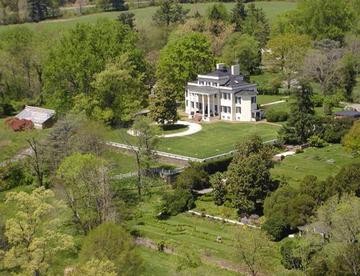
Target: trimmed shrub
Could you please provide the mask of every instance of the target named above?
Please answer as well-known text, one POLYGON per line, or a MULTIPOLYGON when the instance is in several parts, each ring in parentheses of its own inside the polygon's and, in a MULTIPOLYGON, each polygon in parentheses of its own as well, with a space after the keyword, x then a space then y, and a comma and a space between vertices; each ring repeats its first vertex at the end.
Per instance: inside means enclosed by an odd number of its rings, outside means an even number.
POLYGON ((201 164, 202 168, 209 174, 213 174, 217 172, 222 172, 227 171, 227 169, 233 158, 234 157, 227 157, 222 159, 206 162, 201 164))
POLYGON ((288 113, 285 111, 273 109, 271 109, 267 111, 265 115, 268 122, 282 122, 287 121, 288 117, 288 113))

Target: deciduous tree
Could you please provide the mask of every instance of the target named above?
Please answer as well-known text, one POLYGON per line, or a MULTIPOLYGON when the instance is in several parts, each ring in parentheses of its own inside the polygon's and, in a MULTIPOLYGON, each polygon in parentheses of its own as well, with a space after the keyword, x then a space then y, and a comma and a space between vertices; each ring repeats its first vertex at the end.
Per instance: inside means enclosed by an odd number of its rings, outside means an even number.
POLYGON ((9 243, 9 249, 5 252, 4 261, 4 266, 9 269, 12 269, 25 275, 45 275, 54 260, 54 255, 59 252, 66 251, 73 248, 73 241, 72 237, 60 231, 61 220, 54 216, 64 207, 54 197, 54 193, 41 187, 34 190, 30 193, 22 192, 9 192, 6 197, 6 204, 12 204, 14 211, 13 216, 6 221, 6 229, 5 234, 9 243))
POLYGON ((119 225, 112 223, 104 223, 91 231, 85 239, 80 254, 80 261, 93 270, 94 268, 92 264, 95 260, 99 260, 102 264, 106 264, 107 270, 110 272, 114 271, 109 263, 110 261, 113 265, 117 275, 138 275, 142 270, 142 260, 135 250, 135 245, 130 235, 119 225))
POLYGON ((153 120, 161 124, 171 124, 175 123, 178 119, 177 109, 176 94, 176 88, 172 84, 159 80, 154 86, 152 95, 150 97, 150 115, 153 120))
POLYGON ((276 70, 281 72, 287 84, 287 88, 290 89, 291 87, 291 82, 297 74, 301 68, 306 54, 311 45, 310 37, 303 35, 294 34, 290 33, 286 33, 271 38, 268 42, 267 47, 270 51, 265 53, 265 59, 269 64, 272 69, 276 70))
POLYGON ((343 140, 343 144, 346 149, 356 155, 360 154, 360 121, 356 121, 348 133, 344 136, 343 140))
POLYGON ((222 58, 224 62, 230 65, 233 64, 239 64, 243 74, 248 75, 252 74, 259 71, 259 67, 261 62, 261 54, 259 44, 257 40, 250 36, 246 34, 242 35, 238 33, 233 33, 228 39, 222 51, 223 53, 222 58))
POLYGON ((210 47, 210 43, 204 34, 191 33, 172 40, 171 39, 161 52, 156 74, 158 78, 172 84, 176 87, 177 100, 183 100, 186 82, 195 78, 197 74, 209 72, 213 67, 215 63, 210 47))
POLYGON ((260 137, 256 136, 252 136, 247 138, 244 142, 239 143, 236 147, 236 152, 233 159, 228 168, 226 176, 226 183, 228 194, 231 199, 233 204, 238 210, 239 214, 252 212, 261 210, 262 208, 263 202, 267 194, 274 189, 274 183, 271 178, 270 169, 273 165, 272 160, 273 149, 272 146, 264 145, 260 137))
POLYGON ((62 162, 57 172, 57 175, 62 185, 65 198, 67 203, 73 214, 73 220, 81 229, 85 234, 98 225, 104 222, 116 221, 117 217, 117 212, 114 204, 112 200, 112 193, 109 181, 109 172, 105 161, 91 154, 85 154, 75 153, 70 156, 65 158, 62 162))
POLYGON ((158 140, 157 133, 158 135, 158 127, 148 118, 140 116, 136 118, 132 126, 132 130, 136 138, 134 142, 131 142, 130 139, 125 139, 127 144, 129 145, 130 149, 136 158, 137 170, 137 185, 138 195, 141 196, 143 187, 142 175, 150 168, 151 162, 153 162, 156 157, 155 150, 158 140))

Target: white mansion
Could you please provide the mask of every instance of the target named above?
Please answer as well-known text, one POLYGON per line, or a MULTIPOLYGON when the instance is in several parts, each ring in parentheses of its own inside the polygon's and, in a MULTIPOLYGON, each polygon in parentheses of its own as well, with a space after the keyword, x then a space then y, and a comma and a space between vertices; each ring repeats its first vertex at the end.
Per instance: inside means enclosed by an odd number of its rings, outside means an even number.
POLYGON ((233 65, 230 70, 223 64, 217 64, 215 71, 204 75, 200 74, 195 82, 188 82, 185 93, 185 112, 192 118, 197 115, 202 117, 203 120, 208 121, 212 118, 218 118, 222 120, 239 121, 255 121, 261 118, 261 111, 257 109, 256 97, 257 93, 256 85, 245 82, 243 77, 240 73, 239 65, 233 65))

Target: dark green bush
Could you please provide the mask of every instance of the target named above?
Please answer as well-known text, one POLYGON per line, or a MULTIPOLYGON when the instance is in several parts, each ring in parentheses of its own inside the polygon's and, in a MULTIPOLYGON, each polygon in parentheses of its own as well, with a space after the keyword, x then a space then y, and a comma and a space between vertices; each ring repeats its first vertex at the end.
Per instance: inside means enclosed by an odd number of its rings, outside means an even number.
POLYGON ((213 174, 217 172, 222 172, 226 171, 230 163, 231 163, 232 157, 231 157, 222 158, 222 159, 206 162, 201 164, 202 168, 209 174, 213 174))
POLYGON ((287 120, 288 118, 288 113, 285 111, 273 109, 271 109, 267 111, 265 115, 268 122, 282 122, 287 120))
POLYGON ((176 187, 183 189, 195 190, 199 190, 210 187, 209 180, 209 176, 207 172, 203 169, 202 165, 197 163, 192 163, 191 166, 187 168, 177 177, 176 182, 176 187))
POLYGON ((269 218, 268 218, 262 227, 275 241, 278 241, 286 237, 291 233, 290 228, 281 216, 273 216, 269 218))
POLYGON ((194 198, 192 194, 189 190, 179 188, 169 192, 165 193, 162 198, 162 202, 160 207, 160 211, 158 215, 159 220, 160 219, 164 219, 170 216, 174 216, 180 213, 191 209, 195 207, 194 198))

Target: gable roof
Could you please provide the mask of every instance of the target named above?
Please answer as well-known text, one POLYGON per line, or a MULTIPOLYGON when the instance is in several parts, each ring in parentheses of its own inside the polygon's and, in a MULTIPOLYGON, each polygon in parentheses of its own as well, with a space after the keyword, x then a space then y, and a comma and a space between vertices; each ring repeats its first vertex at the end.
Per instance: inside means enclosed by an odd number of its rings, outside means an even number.
POLYGON ((25 106, 24 110, 22 110, 18 115, 17 113, 16 118, 20 119, 24 119, 32 121, 35 124, 42 124, 44 123, 55 115, 55 111, 54 110, 37 107, 31 106, 25 106))
POLYGON ((346 111, 340 111, 335 113, 336 116, 350 117, 353 118, 360 118, 360 112, 356 111, 344 110, 346 111))

